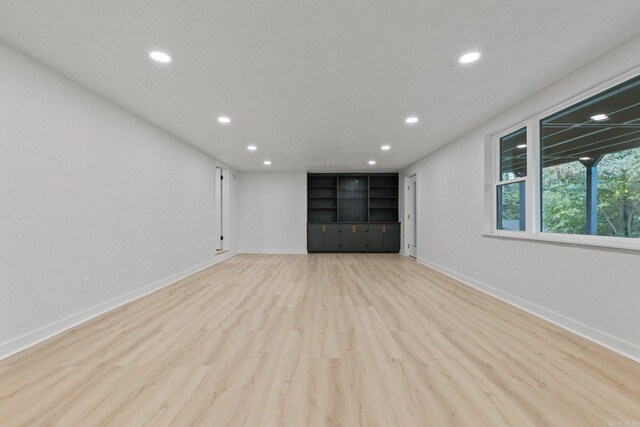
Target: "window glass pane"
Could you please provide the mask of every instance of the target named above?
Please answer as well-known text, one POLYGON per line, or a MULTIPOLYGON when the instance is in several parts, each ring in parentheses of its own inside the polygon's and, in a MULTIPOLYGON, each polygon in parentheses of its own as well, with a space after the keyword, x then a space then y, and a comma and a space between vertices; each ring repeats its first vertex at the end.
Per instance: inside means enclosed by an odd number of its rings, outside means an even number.
POLYGON ((586 181, 584 167, 579 161, 571 162, 547 167, 542 169, 543 192, 542 197, 543 225, 542 230, 548 232, 570 234, 584 234, 586 221, 586 181))
POLYGON ((598 208, 597 227, 598 235, 640 238, 640 148, 605 155, 598 166, 598 208))
POLYGON ((497 187, 498 194, 497 223, 497 229, 503 230, 526 231, 525 210, 525 181, 520 182, 501 185, 497 187))
POLYGON ((527 173, 527 139, 526 128, 521 129, 503 137, 500 140, 500 181, 516 179, 522 177, 526 177, 527 173))
POLYGON ((542 169, 541 192, 541 229, 545 232, 630 237, 640 238, 640 76, 541 120, 541 165, 542 169))

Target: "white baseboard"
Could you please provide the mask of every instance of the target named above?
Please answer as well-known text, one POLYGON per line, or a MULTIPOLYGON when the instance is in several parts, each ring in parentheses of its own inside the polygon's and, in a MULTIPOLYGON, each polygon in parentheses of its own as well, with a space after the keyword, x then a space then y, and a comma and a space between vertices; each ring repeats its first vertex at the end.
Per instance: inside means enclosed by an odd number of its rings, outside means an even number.
POLYGON ((240 253, 247 254, 270 254, 291 255, 307 254, 309 253, 305 250, 241 250, 240 253))
POLYGON ((186 277, 232 257, 237 254, 237 251, 231 251, 224 254, 218 255, 210 260, 151 284, 130 292, 57 321, 4 343, 0 344, 0 360, 24 350, 63 332, 98 316, 170 285, 186 277))
POLYGON ((611 350, 639 363, 640 361, 640 347, 596 329, 522 299, 480 282, 432 262, 418 258, 418 262, 428 267, 471 287, 547 321, 597 344, 611 350))

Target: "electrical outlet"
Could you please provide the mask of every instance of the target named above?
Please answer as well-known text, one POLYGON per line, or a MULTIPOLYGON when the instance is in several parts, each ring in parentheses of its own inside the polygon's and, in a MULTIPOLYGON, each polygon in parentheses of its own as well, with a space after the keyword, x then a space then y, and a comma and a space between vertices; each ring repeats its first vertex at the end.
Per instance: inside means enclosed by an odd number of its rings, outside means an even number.
POLYGON ((82 292, 85 293, 90 291, 90 277, 87 277, 83 279, 82 286, 82 292))

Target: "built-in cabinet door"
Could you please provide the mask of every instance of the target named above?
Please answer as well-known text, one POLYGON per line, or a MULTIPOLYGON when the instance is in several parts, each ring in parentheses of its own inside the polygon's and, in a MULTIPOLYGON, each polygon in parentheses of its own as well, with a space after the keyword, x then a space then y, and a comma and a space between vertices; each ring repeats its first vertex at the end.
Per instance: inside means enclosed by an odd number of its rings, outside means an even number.
POLYGON ((308 224, 308 240, 307 238, 309 252, 317 252, 324 251, 324 229, 327 225, 317 224, 308 224))
POLYGON ((398 252, 400 249, 400 224, 307 224, 307 247, 309 252, 398 252))
POLYGON ((366 245, 366 233, 365 231, 367 226, 363 224, 358 224, 356 225, 352 225, 351 229, 353 237, 353 250, 357 252, 363 252, 367 250, 366 245))
POLYGON ((352 225, 346 224, 340 224, 339 227, 340 243, 340 247, 341 251, 352 251, 354 242, 352 229, 352 225))
POLYGON ((340 225, 334 224, 325 224, 324 243, 324 250, 332 252, 338 252, 342 249, 340 248, 339 229, 340 225))
POLYGON ((383 225, 384 243, 384 252, 399 252, 400 248, 400 224, 389 224, 383 225))
POLYGON ((384 250, 384 246, 382 228, 382 224, 368 224, 368 250, 372 252, 380 252, 384 250))

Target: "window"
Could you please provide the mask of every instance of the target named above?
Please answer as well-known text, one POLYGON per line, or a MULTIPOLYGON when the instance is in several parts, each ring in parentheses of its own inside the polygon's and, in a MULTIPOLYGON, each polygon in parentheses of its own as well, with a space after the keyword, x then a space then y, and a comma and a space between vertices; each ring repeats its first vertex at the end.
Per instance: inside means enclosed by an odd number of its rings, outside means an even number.
POLYGON ((618 78, 616 82, 575 99, 495 136, 486 146, 486 160, 492 164, 486 170, 486 225, 488 233, 503 236, 640 250, 640 75, 629 79, 618 78))
POLYGON ((514 183, 499 185, 497 197, 498 201, 497 205, 498 209, 497 228, 501 230, 526 231, 526 215, 524 211, 525 207, 524 197, 525 195, 525 186, 524 180, 514 183))
POLYGON ((527 134, 526 127, 525 127, 500 138, 500 180, 510 180, 527 177, 527 134))
POLYGON ((525 196, 526 190, 525 182, 527 174, 527 129, 525 127, 499 138, 499 176, 496 184, 497 198, 497 229, 501 230, 526 231, 526 201, 525 196))
POLYGON ((542 119, 540 123, 541 173, 541 232, 593 235, 640 238, 640 77, 612 88, 542 119))

